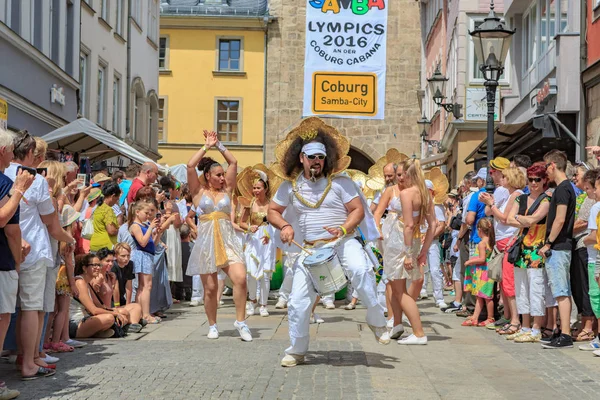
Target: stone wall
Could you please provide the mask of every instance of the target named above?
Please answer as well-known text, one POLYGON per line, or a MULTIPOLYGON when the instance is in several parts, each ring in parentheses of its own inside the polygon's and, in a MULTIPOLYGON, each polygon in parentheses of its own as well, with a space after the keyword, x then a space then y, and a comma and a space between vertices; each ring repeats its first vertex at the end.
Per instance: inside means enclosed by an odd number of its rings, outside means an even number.
MULTIPOLYGON (((421 60, 419 3, 412 0, 395 0, 386 2, 389 8, 388 13, 386 107, 384 120, 327 119, 326 122, 336 127, 349 138, 352 146, 357 150, 375 161, 384 154, 387 149, 394 147, 407 154, 420 156, 420 131, 416 121, 421 117, 416 92, 420 87, 420 66, 421 60)), ((306 11, 305 2, 301 0, 270 0, 270 13, 278 19, 270 24, 268 34, 267 79, 266 136, 265 149, 267 163, 273 161, 275 146, 285 135, 289 129, 298 124, 302 117, 303 95, 306 11)))

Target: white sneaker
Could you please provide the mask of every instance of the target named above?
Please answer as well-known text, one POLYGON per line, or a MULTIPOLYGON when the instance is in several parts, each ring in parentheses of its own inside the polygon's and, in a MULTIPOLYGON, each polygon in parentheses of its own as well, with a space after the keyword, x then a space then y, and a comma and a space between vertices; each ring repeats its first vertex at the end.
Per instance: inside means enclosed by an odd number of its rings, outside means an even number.
POLYGON ((47 354, 45 358, 41 358, 41 360, 48 364, 54 364, 61 360, 59 358, 48 355, 47 354))
POLYGON ((88 344, 86 343, 72 339, 69 339, 64 343, 75 348, 81 348, 86 346, 88 344))
POLYGON ((189 304, 190 307, 197 307, 203 304, 203 301, 196 300, 192 300, 189 304))
POLYGON ((600 357, 600 350, 595 350, 593 353, 594 355, 600 357))
POLYGON ((398 325, 393 327, 390 332, 390 339, 399 339, 402 335, 404 332, 404 326, 401 324, 398 325))
POLYGON ((246 312, 247 316, 251 316, 255 314, 255 303, 248 301, 246 305, 246 312))
POLYGON ((419 298, 422 299, 428 299, 428 293, 424 290, 423 289, 420 293, 419 298))
POLYGON ((209 331, 207 335, 207 338, 210 339, 217 339, 219 338, 219 334, 218 329, 216 324, 209 327, 209 331))
POLYGON ((589 342, 581 345, 579 347, 580 350, 585 351, 593 351, 600 350, 600 342, 597 337, 596 338, 589 342))
POLYGON ((252 335, 250 330, 245 322, 241 322, 235 321, 233 326, 237 329, 240 334, 242 341, 249 342, 253 341, 252 335))
POLYGON ((447 308, 448 306, 448 304, 443 301, 437 303, 437 307, 441 309, 443 308, 447 308))
POLYGON ((402 323, 408 325, 410 328, 411 326, 411 324, 409 320, 406 316, 407 315, 403 315, 402 318, 402 323))
POLYGON ((352 303, 350 303, 345 306, 345 310, 354 310, 356 307, 356 305, 352 303))
POLYGON ((427 343, 427 336, 421 337, 417 337, 413 334, 411 334, 411 335, 403 339, 398 340, 397 343, 401 345, 426 345, 427 343))
POLYGON ((334 302, 330 301, 326 301, 328 302, 323 302, 323 304, 324 308, 329 309, 334 309, 336 308, 334 302))
POLYGON ((281 366, 284 367, 293 367, 305 363, 305 356, 303 355, 297 355, 287 354, 281 361, 281 366))
POLYGON ((261 306, 259 312, 261 317, 268 317, 269 315, 269 313, 266 306, 261 306))
POLYGON ((388 329, 390 329, 390 330, 394 328, 394 318, 392 317, 391 319, 387 320, 387 323, 386 324, 388 329))
POLYGON ((283 309, 287 308, 287 303, 284 299, 280 298, 279 299, 275 307, 277 308, 275 309, 283 309))
POLYGON ((20 392, 16 390, 12 390, 7 387, 3 384, 3 386, 0 386, 0 399, 5 400, 13 399, 17 398, 20 394, 20 392))
POLYGON ((386 326, 379 327, 371 326, 373 325, 368 325, 369 327, 372 331, 378 343, 381 344, 386 345, 390 343, 390 335, 386 326))
POLYGON ((219 303, 220 307, 221 306, 225 304, 223 300, 220 300, 219 303))
POLYGON ((314 313, 311 316, 310 320, 310 324, 320 324, 325 322, 318 314, 314 313))

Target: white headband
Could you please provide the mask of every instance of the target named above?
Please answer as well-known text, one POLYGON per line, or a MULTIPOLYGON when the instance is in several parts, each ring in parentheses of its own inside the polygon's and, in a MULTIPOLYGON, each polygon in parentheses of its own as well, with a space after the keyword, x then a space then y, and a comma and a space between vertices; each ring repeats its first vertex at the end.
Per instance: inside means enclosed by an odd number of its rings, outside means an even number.
POLYGON ((312 142, 303 146, 302 151, 305 154, 310 156, 320 154, 326 156, 327 154, 325 145, 319 142, 312 142))

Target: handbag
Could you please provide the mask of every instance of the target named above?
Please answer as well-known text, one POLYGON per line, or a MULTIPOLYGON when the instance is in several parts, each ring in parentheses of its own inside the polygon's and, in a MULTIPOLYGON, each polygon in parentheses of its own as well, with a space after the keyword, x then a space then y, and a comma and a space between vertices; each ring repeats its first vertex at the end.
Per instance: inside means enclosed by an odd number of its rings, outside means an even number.
POLYGON ((450 228, 453 230, 460 230, 462 223, 462 214, 460 213, 453 217, 452 218, 450 222, 450 228))
MULTIPOLYGON (((525 237, 528 233, 529 228, 524 228, 510 247, 507 251, 507 261, 514 265, 519 258, 521 253, 521 248, 523 241, 525 237)), ((518 215, 532 215, 536 211, 538 207, 544 199, 548 197, 545 193, 542 193, 535 201, 532 205, 529 210, 526 210, 527 205, 527 201, 528 195, 524 194, 519 197, 519 208, 518 215)))
POLYGON ((81 236, 83 239, 90 240, 94 233, 93 218, 93 213, 94 215, 93 211, 91 215, 92 216, 83 222, 81 233, 81 236))
POLYGON ((497 246, 493 246, 492 253, 489 258, 487 262, 488 272, 488 277, 499 283, 502 279, 502 266, 504 257, 504 253, 498 250, 497 246))

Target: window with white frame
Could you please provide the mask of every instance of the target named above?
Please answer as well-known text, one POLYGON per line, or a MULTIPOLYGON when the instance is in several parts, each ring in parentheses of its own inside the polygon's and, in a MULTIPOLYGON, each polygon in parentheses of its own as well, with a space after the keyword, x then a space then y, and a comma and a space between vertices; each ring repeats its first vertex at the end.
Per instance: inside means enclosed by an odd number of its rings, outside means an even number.
POLYGON ((121 90, 120 85, 121 87, 121 80, 119 76, 115 74, 113 81, 113 102, 112 125, 112 132, 119 133, 120 121, 120 117, 121 95, 120 97, 121 90))
POLYGON ((159 40, 159 69, 164 70, 169 70, 169 36, 161 36, 159 40))
POLYGON ((158 142, 163 143, 167 142, 167 127, 166 123, 167 119, 167 99, 164 97, 159 97, 158 120, 158 142))
POLYGON ((98 77, 97 86, 98 84, 97 93, 97 123, 102 126, 106 125, 105 124, 105 108, 106 100, 105 96, 106 88, 106 65, 102 64, 99 64, 98 71, 98 77))
POLYGON ((142 5, 141 0, 132 0, 131 3, 131 8, 132 6, 131 13, 132 17, 135 21, 141 28, 142 24, 142 5))
POLYGON ((79 113, 85 117, 88 117, 87 107, 88 89, 88 82, 89 60, 89 55, 81 51, 80 56, 80 78, 79 101, 79 113))
POLYGON ((537 4, 535 2, 532 7, 529 8, 523 17, 523 67, 524 71, 528 71, 533 66, 537 59, 538 49, 538 37, 539 33, 538 28, 537 4))
POLYGON ((117 34, 122 35, 123 33, 123 1, 125 0, 116 0, 116 5, 115 10, 116 14, 115 23, 115 30, 117 34))
POLYGON ((217 100, 217 133, 220 142, 230 142, 237 143, 239 139, 240 111, 240 101, 236 100, 217 100))
MULTIPOLYGON (((480 69, 481 62, 477 59, 475 51, 473 39, 470 35, 468 36, 469 46, 468 52, 470 61, 469 64, 469 79, 471 83, 478 83, 480 84, 484 82, 484 77, 482 72, 480 69)), ((483 16, 479 17, 472 17, 470 20, 470 31, 472 31, 483 23, 483 16)), ((506 68, 504 72, 500 77, 499 83, 503 84, 508 84, 508 78, 509 68, 506 68)), ((506 66, 510 65, 510 51, 504 63, 505 67, 506 66)))
POLYGON ((109 20, 108 0, 100 0, 100 14, 101 18, 108 22, 109 20))
POLYGON ((158 43, 158 9, 159 9, 157 0, 152 0, 148 2, 148 36, 153 43, 158 43))
POLYGON ((241 39, 234 39, 221 38, 219 41, 219 66, 218 64, 219 71, 241 71, 241 51, 242 43, 241 39))

